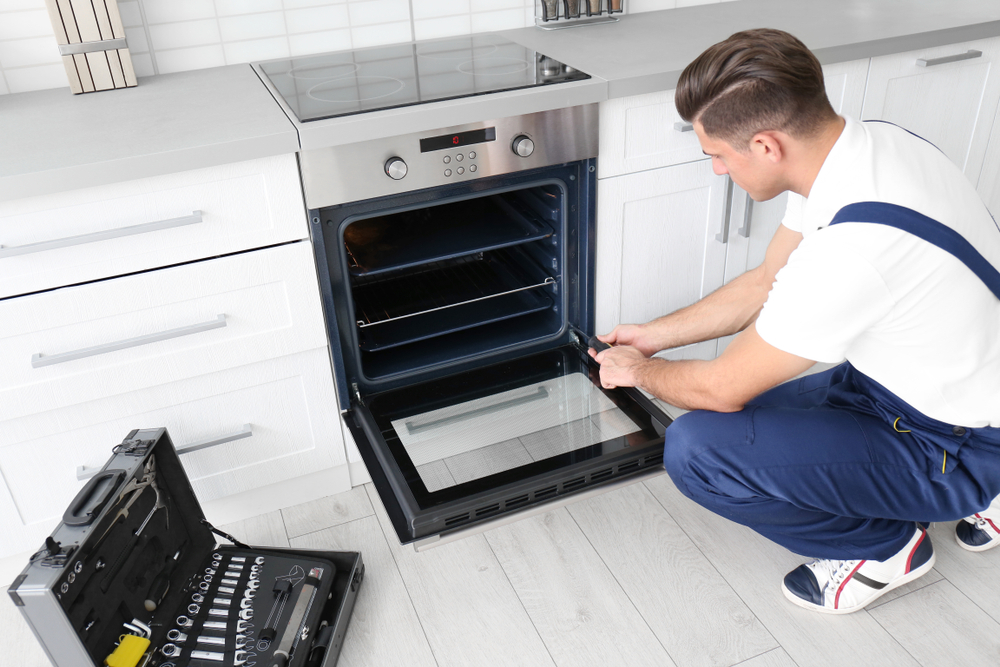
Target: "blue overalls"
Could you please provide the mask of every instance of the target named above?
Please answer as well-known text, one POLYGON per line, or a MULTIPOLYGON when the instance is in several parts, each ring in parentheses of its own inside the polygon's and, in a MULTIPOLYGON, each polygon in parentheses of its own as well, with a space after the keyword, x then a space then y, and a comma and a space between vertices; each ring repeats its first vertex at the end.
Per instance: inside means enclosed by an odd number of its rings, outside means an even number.
MULTIPOLYGON (((677 419, 666 431, 664 466, 679 490, 691 499, 718 514, 754 530, 795 553, 814 558, 885 560, 903 548, 912 535, 913 522, 955 521, 985 509, 1000 492, 1000 428, 963 428, 928 418, 846 362, 835 368, 783 384, 758 396, 735 414, 695 410, 677 419)), ((873 201, 845 206, 830 224, 848 221, 886 224, 914 234, 953 254, 977 274, 1000 299, 1000 273, 963 238, 951 229, 908 208, 873 201)))

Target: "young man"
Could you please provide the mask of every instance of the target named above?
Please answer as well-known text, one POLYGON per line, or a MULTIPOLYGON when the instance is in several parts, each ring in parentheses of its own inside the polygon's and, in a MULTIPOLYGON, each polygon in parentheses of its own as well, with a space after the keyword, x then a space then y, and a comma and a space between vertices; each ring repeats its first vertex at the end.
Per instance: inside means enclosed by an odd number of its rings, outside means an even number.
POLYGON ((597 354, 604 386, 637 386, 690 411, 667 429, 664 463, 675 484, 689 498, 815 561, 789 572, 781 586, 786 597, 799 606, 830 613, 854 612, 886 592, 926 573, 934 564, 934 552, 922 523, 962 519, 955 532, 960 546, 977 551, 1000 544, 1000 506, 988 507, 1000 491, 1000 230, 964 175, 933 145, 892 124, 840 118, 826 100, 820 63, 800 41, 779 30, 754 30, 736 34, 702 53, 682 74, 675 97, 680 116, 691 122, 716 174, 727 174, 759 202, 790 190, 788 209, 762 264, 692 306, 644 325, 621 325, 599 339, 614 346, 597 354), (712 361, 668 361, 652 357, 656 352, 741 331, 720 357, 712 361), (845 361, 835 369, 783 384, 815 363, 845 361))

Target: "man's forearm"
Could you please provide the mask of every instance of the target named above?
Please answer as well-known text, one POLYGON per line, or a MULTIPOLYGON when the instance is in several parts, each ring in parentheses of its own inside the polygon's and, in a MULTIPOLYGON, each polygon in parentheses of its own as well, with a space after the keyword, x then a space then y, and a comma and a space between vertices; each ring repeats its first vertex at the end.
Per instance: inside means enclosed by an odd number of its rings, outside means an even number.
POLYGON ((670 361, 654 357, 646 360, 635 369, 636 386, 670 404, 688 410, 700 409, 721 412, 733 412, 742 408, 742 404, 729 401, 713 378, 711 362, 699 360, 670 361))
POLYGON ((771 286, 762 266, 745 273, 694 304, 652 321, 646 325, 661 350, 675 348, 740 332, 755 320, 765 301, 771 286))

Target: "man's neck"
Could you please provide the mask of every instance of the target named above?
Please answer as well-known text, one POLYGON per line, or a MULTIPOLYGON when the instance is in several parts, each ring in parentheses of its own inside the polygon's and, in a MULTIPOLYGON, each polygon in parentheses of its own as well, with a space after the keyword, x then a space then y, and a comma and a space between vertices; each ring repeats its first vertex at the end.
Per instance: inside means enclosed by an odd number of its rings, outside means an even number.
POLYGON ((846 121, 839 115, 836 120, 831 122, 815 137, 799 143, 797 152, 798 154, 790 190, 807 198, 818 175, 829 154, 846 127, 846 121))

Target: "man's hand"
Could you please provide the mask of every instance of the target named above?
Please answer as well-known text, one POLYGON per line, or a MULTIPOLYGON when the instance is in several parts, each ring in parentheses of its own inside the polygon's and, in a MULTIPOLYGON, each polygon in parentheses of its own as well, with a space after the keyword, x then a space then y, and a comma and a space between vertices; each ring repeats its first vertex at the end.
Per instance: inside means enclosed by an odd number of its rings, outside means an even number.
POLYGON ((639 382, 638 372, 652 361, 635 347, 627 345, 620 345, 598 352, 591 348, 587 351, 597 362, 601 364, 600 375, 602 386, 607 389, 613 389, 619 387, 630 387, 637 386, 639 382))
POLYGON ((613 346, 630 346, 636 349, 645 357, 650 357, 663 349, 654 338, 650 329, 647 325, 626 324, 620 324, 607 334, 597 336, 598 340, 613 346))

